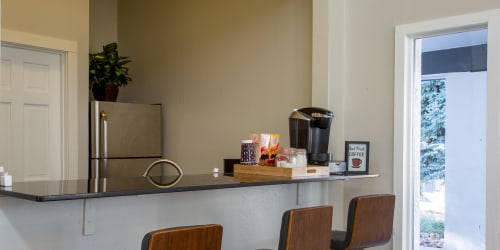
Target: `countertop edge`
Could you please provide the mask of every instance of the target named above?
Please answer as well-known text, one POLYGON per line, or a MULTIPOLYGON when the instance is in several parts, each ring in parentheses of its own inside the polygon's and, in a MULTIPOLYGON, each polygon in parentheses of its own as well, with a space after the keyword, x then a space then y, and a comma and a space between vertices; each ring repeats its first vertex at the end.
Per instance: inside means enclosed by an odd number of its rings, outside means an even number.
POLYGON ((11 191, 1 187, 0 188, 0 197, 4 196, 39 202, 45 202, 71 200, 73 200, 104 198, 126 196, 134 196, 165 193, 187 192, 209 190, 223 189, 260 186, 278 185, 289 184, 315 182, 320 182, 370 178, 374 178, 380 176, 377 174, 368 174, 366 175, 348 175, 350 176, 338 175, 323 176, 283 179, 271 179, 263 181, 247 182, 237 182, 221 184, 205 185, 198 185, 163 188, 154 188, 130 190, 119 191, 101 192, 77 193, 53 195, 40 195, 11 191))

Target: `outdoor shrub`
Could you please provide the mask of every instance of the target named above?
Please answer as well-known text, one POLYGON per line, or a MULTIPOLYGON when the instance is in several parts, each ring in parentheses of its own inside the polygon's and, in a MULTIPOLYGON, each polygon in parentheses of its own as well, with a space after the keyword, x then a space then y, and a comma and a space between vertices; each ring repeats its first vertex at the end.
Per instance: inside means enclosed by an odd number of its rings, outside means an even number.
POLYGON ((421 233, 436 234, 440 237, 438 238, 443 238, 444 236, 444 222, 442 219, 438 219, 432 216, 422 216, 420 220, 420 229, 421 233))

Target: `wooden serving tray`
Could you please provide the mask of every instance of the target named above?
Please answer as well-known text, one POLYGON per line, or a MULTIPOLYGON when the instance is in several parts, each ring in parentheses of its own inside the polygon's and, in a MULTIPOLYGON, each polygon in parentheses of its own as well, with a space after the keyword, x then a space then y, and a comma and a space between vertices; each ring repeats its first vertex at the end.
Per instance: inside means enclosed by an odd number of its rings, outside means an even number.
POLYGON ((234 164, 234 174, 243 174, 266 175, 274 176, 291 177, 319 176, 329 176, 329 166, 314 166, 310 165, 306 167, 294 168, 275 167, 252 165, 248 165, 234 164))

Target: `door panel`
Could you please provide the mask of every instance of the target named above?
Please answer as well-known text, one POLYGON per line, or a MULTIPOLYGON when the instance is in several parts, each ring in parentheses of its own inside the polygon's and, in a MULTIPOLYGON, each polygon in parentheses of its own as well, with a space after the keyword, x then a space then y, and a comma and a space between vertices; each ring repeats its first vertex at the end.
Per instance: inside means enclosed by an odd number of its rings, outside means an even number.
POLYGON ((24 173, 25 178, 30 179, 49 178, 50 174, 48 169, 50 165, 49 158, 49 148, 47 144, 50 138, 49 131, 48 107, 43 105, 24 105, 24 124, 23 126, 24 130, 23 134, 24 134, 24 173))
POLYGON ((12 133, 11 126, 11 105, 7 103, 0 103, 0 159, 0 166, 9 166, 11 161, 11 156, 12 154, 10 149, 12 147, 10 138, 12 133))

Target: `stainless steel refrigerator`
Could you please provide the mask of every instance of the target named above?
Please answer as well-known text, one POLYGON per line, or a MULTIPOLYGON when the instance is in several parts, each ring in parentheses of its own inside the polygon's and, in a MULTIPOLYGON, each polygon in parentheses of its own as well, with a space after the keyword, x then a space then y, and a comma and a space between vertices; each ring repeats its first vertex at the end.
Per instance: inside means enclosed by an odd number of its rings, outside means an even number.
MULTIPOLYGON (((89 119, 90 123, 90 163, 89 178, 140 177, 149 165, 162 157, 162 124, 161 105, 136 104, 126 103, 93 101, 90 104, 90 115, 89 119)), ((162 173, 154 173, 153 171, 152 175, 162 173)))

